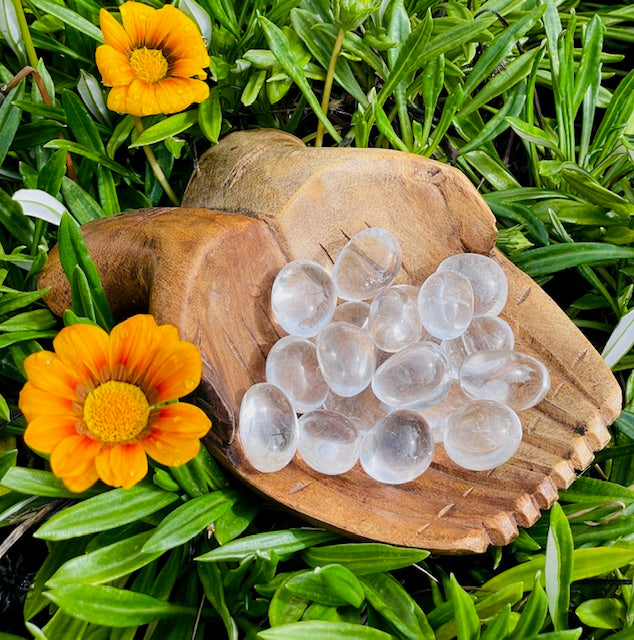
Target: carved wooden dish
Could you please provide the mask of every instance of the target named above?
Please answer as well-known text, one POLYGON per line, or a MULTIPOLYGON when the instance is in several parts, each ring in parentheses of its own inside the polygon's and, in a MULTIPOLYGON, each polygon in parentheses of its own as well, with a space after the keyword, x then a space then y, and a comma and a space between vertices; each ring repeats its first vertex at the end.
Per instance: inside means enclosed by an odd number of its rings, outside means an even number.
MULTIPOLYGON (((176 324, 182 338, 199 345, 203 358, 203 378, 197 398, 215 421, 206 444, 223 463, 258 492, 292 510, 309 521, 360 538, 447 552, 483 552, 490 544, 505 545, 517 535, 519 526, 530 526, 557 498, 559 489, 567 487, 609 440, 608 426, 621 410, 621 390, 604 361, 566 315, 534 282, 494 249, 496 233, 493 215, 470 182, 456 169, 421 157, 394 151, 332 148, 312 149, 287 133, 266 131, 233 133, 203 156, 188 188, 181 208, 143 210, 97 221, 83 227, 86 242, 100 272, 108 298, 118 316, 149 310, 159 322, 176 324), (284 470, 269 475, 254 470, 244 458, 237 436, 240 399, 249 386, 264 379, 265 354, 283 333, 272 317, 269 300, 273 278, 289 259, 310 258, 328 267, 350 236, 369 226, 383 226, 396 235, 403 249, 403 268, 398 281, 419 285, 446 256, 465 251, 489 254, 502 266, 509 280, 509 299, 502 316, 514 329, 517 350, 536 356, 549 367, 553 386, 539 406, 519 413, 524 429, 522 445, 510 461, 489 472, 473 472, 455 466, 438 444, 432 465, 418 480, 398 486, 381 485, 364 474, 359 465, 342 476, 323 476, 306 467, 298 457, 284 470)), ((54 249, 39 284, 52 287, 46 302, 59 314, 69 305, 68 287, 54 249)))

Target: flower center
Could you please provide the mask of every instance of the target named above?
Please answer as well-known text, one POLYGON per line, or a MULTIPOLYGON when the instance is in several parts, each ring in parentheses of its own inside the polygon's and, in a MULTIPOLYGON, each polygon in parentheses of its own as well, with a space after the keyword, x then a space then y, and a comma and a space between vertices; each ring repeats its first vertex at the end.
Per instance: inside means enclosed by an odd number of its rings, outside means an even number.
POLYGON ((168 70, 168 62, 163 53, 160 49, 148 49, 146 46, 132 51, 130 55, 129 61, 133 71, 137 78, 147 83, 156 83, 163 79, 167 74, 168 70))
POLYGON ((83 416, 86 425, 90 432, 99 440, 106 443, 119 443, 129 441, 139 434, 147 425, 149 413, 149 406, 146 396, 139 387, 128 383, 110 380, 97 387, 88 394, 84 403, 83 416))

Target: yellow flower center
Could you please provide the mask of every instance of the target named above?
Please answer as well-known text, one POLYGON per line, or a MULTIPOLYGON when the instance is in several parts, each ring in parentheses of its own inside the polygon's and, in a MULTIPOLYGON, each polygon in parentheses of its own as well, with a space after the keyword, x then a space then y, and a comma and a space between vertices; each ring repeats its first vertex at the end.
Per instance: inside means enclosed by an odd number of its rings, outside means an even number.
POLYGON ((84 403, 83 414, 84 421, 91 434, 101 441, 107 443, 116 443, 127 442, 133 439, 147 426, 149 413, 149 406, 146 396, 140 388, 132 384, 111 380, 102 384, 89 393, 84 403))
POLYGON ((156 83, 163 79, 167 74, 168 70, 168 62, 163 53, 160 49, 150 49, 144 47, 133 50, 130 56, 129 61, 133 71, 137 78, 146 83, 156 83))

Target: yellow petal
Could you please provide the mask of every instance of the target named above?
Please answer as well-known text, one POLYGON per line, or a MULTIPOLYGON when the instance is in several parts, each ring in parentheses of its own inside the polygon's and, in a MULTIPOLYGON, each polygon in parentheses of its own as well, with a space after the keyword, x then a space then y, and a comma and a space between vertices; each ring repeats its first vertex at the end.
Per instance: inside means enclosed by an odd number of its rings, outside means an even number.
POLYGON ((112 486, 129 488, 142 480, 147 473, 148 468, 147 457, 143 447, 138 443, 133 444, 119 444, 104 448, 97 457, 95 461, 99 475, 104 482, 112 486))
POLYGON ((29 422, 24 434, 24 441, 30 448, 41 453, 50 453, 63 441, 68 438, 77 437, 76 423, 76 419, 71 416, 67 417, 61 416, 40 416, 29 422))
POLYGON ((54 474, 60 477, 70 476, 74 477, 83 473, 94 465, 95 458, 102 446, 102 444, 83 435, 74 435, 66 438, 59 443, 53 450, 50 458, 51 468, 54 474))
POLYGON ((198 439, 206 435, 211 427, 211 422, 205 413, 199 408, 188 403, 177 403, 161 407, 158 411, 158 416, 151 423, 153 429, 175 437, 194 438, 198 439))
POLYGON ((24 366, 29 382, 41 390, 72 400, 76 399, 76 389, 78 385, 87 383, 85 379, 81 378, 79 374, 71 369, 54 353, 47 351, 40 351, 30 355, 25 359, 24 366))
POLYGON ((104 381, 104 376, 109 376, 109 371, 103 371, 109 369, 108 356, 108 334, 101 328, 93 325, 83 324, 76 324, 63 328, 52 342, 58 356, 67 367, 76 372, 83 380, 104 381))
POLYGON ((128 85, 135 79, 135 75, 129 63, 128 57, 123 53, 108 45, 100 45, 96 51, 96 62, 102 77, 103 84, 108 87, 128 85))
POLYGON ((155 431, 140 443, 149 456, 161 464, 169 466, 179 466, 193 459, 197 454, 200 448, 200 441, 197 439, 193 440, 171 439, 159 431, 155 431))
POLYGON ((104 43, 123 53, 130 51, 132 47, 130 39, 122 26, 117 22, 115 18, 102 8, 100 11, 100 25, 104 38, 104 43))
POLYGON ((19 407, 28 423, 40 416, 72 416, 74 413, 73 401, 67 398, 62 397, 40 389, 28 381, 22 389, 19 396, 19 407))
POLYGON ((138 48, 146 46, 147 38, 147 27, 150 17, 158 11, 142 3, 141 2, 124 2, 120 7, 120 11, 124 28, 132 43, 132 48, 138 48))
POLYGON ((120 113, 127 113, 126 110, 127 97, 129 86, 116 86, 110 90, 107 100, 107 107, 111 110, 120 113))
POLYGON ((199 60, 192 58, 182 58, 170 65, 168 73, 169 77, 177 77, 190 78, 196 76, 203 80, 206 78, 206 73, 204 72, 199 60))

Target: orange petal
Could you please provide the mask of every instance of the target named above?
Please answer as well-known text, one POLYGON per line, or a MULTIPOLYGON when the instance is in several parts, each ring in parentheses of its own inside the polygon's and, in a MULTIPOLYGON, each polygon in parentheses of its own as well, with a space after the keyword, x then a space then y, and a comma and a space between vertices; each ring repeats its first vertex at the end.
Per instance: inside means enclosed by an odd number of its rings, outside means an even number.
POLYGON ((94 465, 95 457, 103 445, 99 442, 82 435, 74 435, 63 440, 53 449, 50 459, 51 467, 54 474, 62 478, 66 476, 74 477, 83 473, 94 465))
POLYGON ((123 53, 108 45, 100 45, 96 51, 96 62, 102 77, 102 81, 105 86, 121 86, 130 84, 135 78, 132 68, 129 63, 128 57, 123 53))
POLYGON ((98 474, 105 483, 111 486, 129 488, 142 480, 147 473, 148 467, 146 454, 142 446, 138 443, 132 444, 119 444, 106 447, 100 452, 95 461, 98 474))
POLYGON ((19 407, 28 423, 40 416, 66 416, 74 414, 74 410, 73 401, 38 388, 28 381, 22 389, 19 396, 19 407))
POLYGON ((29 355, 24 362, 24 366, 29 382, 41 390, 72 400, 76 399, 76 389, 78 385, 87 382, 77 372, 71 369, 54 353, 47 351, 41 351, 29 355))
POLYGON ((115 326, 110 335, 110 352, 109 357, 111 368, 113 372, 113 379, 136 384, 144 374, 149 364, 154 357, 160 345, 156 322, 151 315, 140 314, 134 316, 115 326))
POLYGON ((203 80, 206 78, 206 74, 203 70, 200 64, 200 61, 192 58, 182 58, 170 65, 168 73, 169 77, 178 77, 189 78, 196 76, 203 80))
POLYGON ((132 43, 132 48, 137 48, 145 46, 148 39, 147 27, 150 17, 158 11, 140 2, 125 2, 120 6, 120 10, 123 26, 132 43))
POLYGON ((76 476, 66 476, 62 478, 65 485, 71 491, 79 493, 88 490, 99 478, 94 463, 85 470, 83 474, 76 476))
POLYGON ((149 436, 140 443, 148 455, 161 464, 168 466, 179 466, 193 459, 197 454, 200 448, 200 441, 197 439, 188 440, 176 439, 171 439, 162 432, 156 430, 149 436))
POLYGON ((158 416, 151 423, 153 431, 157 430, 175 437, 198 438, 205 436, 211 427, 211 422, 205 413, 199 408, 193 405, 186 403, 176 403, 162 407, 158 411, 158 416))
POLYGON ((83 324, 76 324, 63 328, 52 342, 58 356, 71 370, 77 372, 82 379, 104 382, 109 377, 108 364, 108 334, 101 328, 93 325, 83 324))
POLYGON ((127 113, 126 110, 127 97, 129 86, 117 86, 110 90, 107 100, 107 107, 111 110, 120 113, 127 113))
POLYGON ((122 26, 117 22, 115 18, 102 8, 100 11, 100 25, 104 38, 104 43, 123 53, 132 50, 132 44, 130 39, 122 26))
POLYGON ((158 352, 153 361, 148 367, 143 385, 150 404, 154 404, 179 398, 191 392, 198 386, 201 376, 202 362, 200 352, 193 344, 184 341, 168 346, 158 352))
POLYGON ((31 449, 43 453, 50 453, 63 441, 68 438, 77 437, 76 423, 77 419, 71 416, 67 417, 59 416, 40 416, 29 422, 24 434, 24 441, 31 449))

